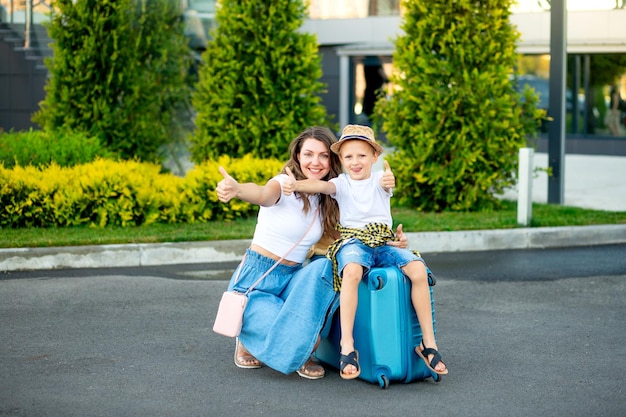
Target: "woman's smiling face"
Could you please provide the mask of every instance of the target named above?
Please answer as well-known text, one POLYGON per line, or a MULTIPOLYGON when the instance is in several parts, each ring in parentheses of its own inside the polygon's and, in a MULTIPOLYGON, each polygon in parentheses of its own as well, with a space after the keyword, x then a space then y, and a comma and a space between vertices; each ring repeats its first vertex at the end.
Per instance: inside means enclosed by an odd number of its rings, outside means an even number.
POLYGON ((305 177, 309 179, 324 179, 330 170, 330 149, 328 149, 325 143, 314 138, 310 138, 305 140, 298 156, 301 170, 305 177))

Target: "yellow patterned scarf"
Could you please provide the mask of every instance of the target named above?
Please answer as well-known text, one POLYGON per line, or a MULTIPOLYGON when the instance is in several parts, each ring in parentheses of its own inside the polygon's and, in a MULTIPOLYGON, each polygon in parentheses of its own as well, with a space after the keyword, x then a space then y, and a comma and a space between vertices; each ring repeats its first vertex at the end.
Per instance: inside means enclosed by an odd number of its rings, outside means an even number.
MULTIPOLYGON (((351 239, 358 239, 364 244, 372 248, 384 245, 389 241, 399 241, 392 229, 384 223, 369 223, 363 228, 346 228, 338 224, 336 228, 340 233, 340 238, 334 241, 329 247, 326 256, 332 261, 333 269, 333 276, 334 290, 340 292, 342 280, 338 270, 338 264, 336 258, 336 254, 346 240, 351 239)), ((418 256, 422 256, 416 251, 411 251, 418 256)))

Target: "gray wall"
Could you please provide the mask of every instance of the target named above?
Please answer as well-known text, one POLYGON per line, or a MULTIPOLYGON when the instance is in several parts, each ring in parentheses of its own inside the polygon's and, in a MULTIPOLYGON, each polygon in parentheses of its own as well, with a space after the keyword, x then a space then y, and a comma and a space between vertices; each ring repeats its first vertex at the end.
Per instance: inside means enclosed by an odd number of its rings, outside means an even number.
POLYGON ((319 51, 321 56, 322 74, 321 80, 326 86, 326 93, 322 94, 322 104, 326 107, 327 113, 332 117, 331 121, 335 123, 339 123, 339 60, 334 46, 320 46, 319 51))
POLYGON ((0 30, 0 129, 7 132, 11 130, 20 131, 39 127, 31 121, 32 114, 39 109, 39 102, 43 100, 45 95, 44 88, 48 72, 43 63, 43 58, 36 53, 23 50, 23 42, 7 25, 1 25, 0 30))

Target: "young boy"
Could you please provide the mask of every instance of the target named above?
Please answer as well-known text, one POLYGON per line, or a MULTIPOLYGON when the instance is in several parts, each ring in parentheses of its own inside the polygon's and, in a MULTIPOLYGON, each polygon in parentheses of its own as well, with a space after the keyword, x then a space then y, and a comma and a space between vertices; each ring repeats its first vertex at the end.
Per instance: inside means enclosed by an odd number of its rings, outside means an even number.
POLYGON ((359 125, 346 125, 338 142, 331 145, 331 150, 340 156, 344 173, 329 181, 311 180, 296 181, 292 176, 282 185, 285 195, 297 191, 307 193, 322 193, 331 195, 339 203, 340 223, 338 227, 342 237, 329 249, 329 257, 336 253, 334 263, 341 276, 336 275, 335 289, 340 291, 341 354, 340 359, 340 376, 345 379, 352 379, 359 376, 358 352, 354 347, 353 331, 358 299, 358 286, 364 273, 375 267, 397 266, 411 280, 411 298, 423 335, 422 342, 415 350, 433 372, 442 375, 449 373, 437 349, 433 328, 428 273, 424 260, 409 250, 389 246, 385 244, 393 236, 390 204, 395 178, 388 163, 384 161, 385 171, 371 172, 383 149, 375 140, 372 128, 359 125))

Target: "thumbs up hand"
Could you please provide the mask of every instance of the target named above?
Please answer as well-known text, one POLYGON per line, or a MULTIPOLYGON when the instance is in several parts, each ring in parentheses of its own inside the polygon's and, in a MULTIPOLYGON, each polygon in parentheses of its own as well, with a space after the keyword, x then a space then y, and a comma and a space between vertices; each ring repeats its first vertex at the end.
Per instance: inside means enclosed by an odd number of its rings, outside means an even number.
POLYGON ((217 195, 219 200, 225 203, 238 196, 239 190, 239 185, 237 181, 227 173, 227 171, 220 165, 219 170, 220 174, 224 177, 217 185, 216 190, 217 195))
POLYGON ((391 189, 395 187, 395 177, 392 171, 388 162, 389 161, 383 160, 385 170, 381 178, 380 183, 381 186, 386 189, 391 189))
POLYGON ((289 178, 287 179, 283 182, 283 194, 287 195, 287 196, 292 194, 292 193, 296 191, 297 180, 291 171, 289 167, 286 167, 286 172, 289 178))
POLYGON ((387 245, 406 249, 408 246, 408 239, 406 235, 403 231, 403 226, 404 225, 400 224, 397 227, 396 236, 397 240, 387 241, 387 245))

